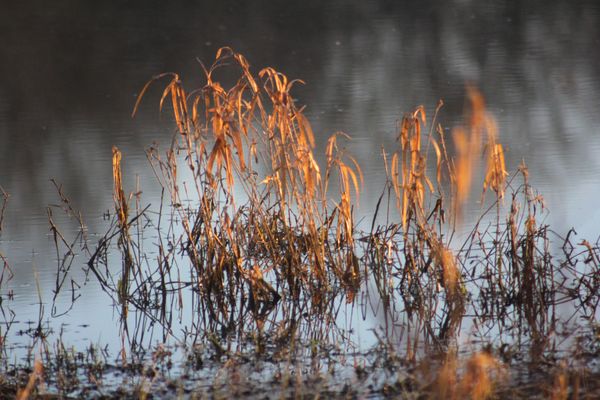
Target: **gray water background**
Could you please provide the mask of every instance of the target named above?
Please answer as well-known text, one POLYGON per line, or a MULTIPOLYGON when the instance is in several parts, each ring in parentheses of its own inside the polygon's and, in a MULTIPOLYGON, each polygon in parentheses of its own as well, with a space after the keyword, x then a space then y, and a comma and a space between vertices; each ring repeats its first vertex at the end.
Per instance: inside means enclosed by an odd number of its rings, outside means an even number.
MULTIPOLYGON (((439 120, 448 129, 461 122, 467 82, 482 90, 489 109, 496 117, 511 173, 525 159, 534 185, 543 196, 550 211, 543 221, 563 235, 573 226, 581 236, 594 240, 599 234, 600 157, 600 2, 586 1, 460 1, 393 2, 339 1, 173 2, 123 3, 63 1, 5 3, 0 18, 0 184, 10 195, 0 239, 0 249, 16 276, 2 287, 3 300, 11 290, 15 299, 4 303, 16 314, 17 328, 27 328, 27 321, 38 319, 38 281, 47 318, 54 327, 67 324, 68 340, 75 345, 116 341, 118 322, 110 301, 91 278, 83 288, 72 312, 60 318, 49 317, 57 263, 45 207, 59 202, 50 178, 56 179, 85 218, 92 246, 107 226, 101 215, 112 208, 111 146, 116 145, 123 151, 126 186, 133 191, 139 177, 144 201, 157 206, 158 191, 143 151, 155 141, 167 144, 174 128, 168 115, 158 116, 159 86, 151 90, 136 119, 129 117, 138 92, 150 76, 167 71, 179 72, 188 89, 202 85, 202 73, 196 58, 210 64, 218 48, 227 45, 246 56, 255 72, 268 65, 307 83, 293 92, 300 103, 307 105, 306 112, 317 135, 317 153, 322 153, 328 135, 341 130, 354 137, 348 146, 363 168, 365 183, 359 212, 368 218, 384 185, 385 175, 380 155, 382 147, 389 153, 395 149, 396 124, 403 114, 423 104, 431 115, 440 98, 445 104, 439 120)), ((67 234, 76 233, 77 225, 54 214, 67 234)), ((80 260, 69 274, 78 283, 85 282, 80 260)), ((468 212, 473 218, 481 211, 475 194, 468 212)))

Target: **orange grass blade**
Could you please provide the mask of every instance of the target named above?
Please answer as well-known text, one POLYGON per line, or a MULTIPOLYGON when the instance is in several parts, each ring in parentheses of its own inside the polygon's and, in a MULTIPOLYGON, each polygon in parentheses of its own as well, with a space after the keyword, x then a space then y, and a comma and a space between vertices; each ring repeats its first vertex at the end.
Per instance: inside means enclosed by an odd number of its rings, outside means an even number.
POLYGON ((112 160, 114 189, 113 194, 119 222, 121 227, 125 227, 127 223, 128 208, 127 201, 124 194, 123 188, 121 166, 121 158, 122 156, 120 150, 114 145, 112 149, 113 156, 112 160))

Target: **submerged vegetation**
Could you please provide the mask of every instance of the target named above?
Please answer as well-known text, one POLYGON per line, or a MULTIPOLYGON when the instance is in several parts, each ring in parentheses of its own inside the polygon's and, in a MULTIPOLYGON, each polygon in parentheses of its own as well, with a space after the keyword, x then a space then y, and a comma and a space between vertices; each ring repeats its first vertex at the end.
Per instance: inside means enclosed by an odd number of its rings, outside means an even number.
MULTIPOLYGON (((563 238, 539 221, 544 199, 531 188, 525 162, 510 176, 494 119, 486 110, 482 94, 469 86, 465 124, 446 137, 437 117, 441 102, 429 121, 423 106, 404 116, 398 126, 397 150, 381 153, 387 179, 369 223, 358 223, 354 216, 364 177, 357 160, 344 149, 346 133, 333 133, 320 155, 309 121, 290 93, 298 82, 269 67, 254 75, 245 57, 223 47, 210 67, 203 67, 205 86, 188 92, 176 73, 162 74, 149 81, 140 94, 133 113, 152 85, 167 78, 159 104, 170 108, 176 125, 170 148, 149 147, 146 155, 164 194, 159 209, 144 206, 139 187, 129 195, 123 183, 122 153, 113 146, 114 218, 108 231, 89 255, 87 268, 118 307, 121 317, 122 347, 117 368, 139 366, 142 381, 134 394, 144 397, 158 380, 175 393, 193 395, 186 383, 158 379, 173 355, 167 347, 150 348, 159 330, 161 343, 174 343, 185 350, 187 360, 182 377, 201 371, 207 356, 217 376, 197 380, 211 387, 210 395, 253 394, 270 386, 281 388, 282 395, 397 396, 425 395, 437 398, 525 397, 542 388, 552 398, 578 397, 598 388, 589 384, 595 372, 590 362, 598 348, 596 326, 600 296, 599 247, 586 241, 574 244, 571 232, 563 238), (463 214, 474 191, 481 158, 485 161, 481 192, 482 216, 466 230, 463 214), (364 350, 352 332, 368 316, 378 321, 374 350, 364 350), (271 384, 239 378, 257 369, 259 362, 270 362, 271 384), (353 388, 335 385, 336 364, 345 365, 360 385, 353 388), (217 77, 232 70, 239 75, 231 86, 222 85, 217 77), (219 386, 221 371, 237 383, 219 386), (519 381, 524 369, 528 370, 531 382, 519 381), (113 267, 118 256, 121 269, 113 267)), ((63 378, 77 374, 77 356, 58 346, 53 353, 46 344, 47 369, 63 378)), ((60 260, 70 268, 75 247, 87 238, 69 242, 61 235, 48 212, 60 260)), ((26 398, 43 374, 42 361, 37 361, 20 396, 26 398)), ((88 376, 102 373, 96 350, 91 349, 84 363, 88 376)), ((57 184, 65 212, 83 222, 57 184)), ((56 377, 53 384, 67 394, 73 391, 56 377)), ((1 192, 0 227, 8 194, 1 192)))

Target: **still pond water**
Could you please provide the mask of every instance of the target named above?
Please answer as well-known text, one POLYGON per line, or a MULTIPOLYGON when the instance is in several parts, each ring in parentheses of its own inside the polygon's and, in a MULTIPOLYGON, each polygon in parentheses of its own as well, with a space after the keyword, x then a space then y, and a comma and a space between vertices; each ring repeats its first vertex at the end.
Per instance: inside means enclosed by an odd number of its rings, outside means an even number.
MULTIPOLYGON (((380 150, 394 151, 396 125, 402 114, 424 104, 430 115, 441 98, 444 102, 439 121, 448 129, 461 122, 467 82, 479 87, 498 122, 501 141, 506 148, 508 169, 512 172, 525 159, 535 188, 543 195, 550 211, 545 220, 557 233, 564 234, 572 227, 593 242, 600 232, 600 2, 487 2, 459 0, 434 2, 293 2, 164 2, 143 9, 100 2, 63 1, 33 5, 22 2, 5 3, 0 19, 0 186, 10 195, 0 237, 0 251, 15 273, 11 281, 2 285, 4 323, 14 314, 13 332, 29 327, 39 314, 38 295, 42 297, 44 319, 57 331, 64 324, 66 341, 72 346, 118 342, 118 317, 95 280, 83 273, 84 260, 76 259, 65 284, 77 283, 80 296, 68 314, 55 318, 70 307, 70 292, 53 304, 57 264, 54 243, 48 222, 47 207, 60 202, 50 178, 55 179, 82 214, 93 246, 107 228, 102 215, 112 208, 111 146, 116 145, 123 151, 126 187, 133 191, 139 178, 144 202, 158 205, 159 192, 143 151, 153 142, 168 143, 173 127, 168 115, 158 115, 159 89, 150 92, 135 120, 129 117, 138 92, 150 76, 167 71, 179 72, 188 89, 202 84, 202 73, 196 58, 210 64, 218 48, 226 45, 245 55, 256 71, 268 65, 307 83, 294 91, 317 133, 317 154, 331 132, 343 131, 354 137, 348 148, 357 157, 366 177, 358 215, 369 216, 383 187, 385 176, 380 150), (15 297, 8 302, 9 290, 15 297)), ((67 236, 72 238, 78 227, 54 209, 54 219, 67 236)), ((481 211, 475 193, 468 213, 473 217, 481 211)), ((10 335, 13 344, 29 340, 10 335)), ((377 322, 364 321, 365 331, 377 322)))

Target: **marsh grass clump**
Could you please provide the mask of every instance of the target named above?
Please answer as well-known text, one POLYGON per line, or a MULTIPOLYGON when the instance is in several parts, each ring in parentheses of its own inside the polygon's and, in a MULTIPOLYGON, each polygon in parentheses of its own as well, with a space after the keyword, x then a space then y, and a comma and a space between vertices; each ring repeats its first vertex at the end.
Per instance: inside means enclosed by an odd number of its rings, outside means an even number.
POLYGON ((420 355, 435 352, 448 355, 437 378, 431 387, 452 397, 490 398, 506 369, 496 353, 475 351, 467 362, 450 357, 467 325, 470 335, 509 354, 507 342, 527 347, 532 361, 557 349, 558 305, 574 304, 574 313, 595 321, 600 294, 598 246, 585 242, 575 245, 540 223, 544 199, 531 188, 525 163, 509 176, 495 121, 478 90, 469 87, 464 126, 456 127, 448 139, 438 121, 441 101, 430 121, 423 106, 404 116, 398 126, 396 151, 381 157, 388 178, 376 207, 369 233, 360 230, 353 213, 364 180, 358 161, 344 150, 343 142, 351 138, 341 131, 330 136, 323 152, 325 162, 320 166, 312 126, 290 93, 299 82, 267 66, 254 75, 246 58, 228 48, 221 48, 212 66, 202 66, 205 85, 189 92, 175 72, 158 75, 143 87, 133 111, 159 80, 167 80, 159 100, 160 109, 170 108, 176 128, 169 148, 150 147, 146 155, 163 193, 159 210, 141 207, 141 196, 126 195, 121 169, 122 153, 113 147, 113 167, 115 220, 87 264, 106 292, 122 307, 124 340, 132 347, 143 342, 144 324, 161 327, 163 339, 176 338, 184 343, 205 343, 219 358, 230 358, 251 346, 257 354, 291 358, 298 352, 314 354, 330 345, 351 346, 348 332, 338 326, 338 318, 345 307, 364 309, 367 302, 371 304, 384 332, 375 332, 383 347, 400 350, 406 362, 415 363, 420 355), (485 159, 480 188, 482 215, 466 230, 463 210, 476 189, 480 159, 485 159), (122 266, 118 275, 109 267, 111 243, 116 238, 122 266), (228 86, 217 80, 223 69, 237 72, 237 78, 228 86), (192 322, 179 334, 173 330, 174 322, 186 315, 192 322), (563 244, 563 254, 552 256, 552 241, 563 244), (376 225, 380 213, 387 208, 386 223, 376 225), (145 237, 154 232, 151 256, 145 237), (129 309, 135 310, 136 326, 130 326, 129 309))
POLYGON ((340 142, 349 137, 342 133, 334 134, 328 141, 325 167, 318 166, 314 152, 314 136, 309 122, 290 95, 293 85, 299 83, 270 68, 265 68, 254 77, 245 58, 226 47, 218 52, 214 65, 203 69, 207 84, 200 89, 187 93, 177 74, 161 74, 144 87, 134 111, 154 80, 170 78, 161 96, 160 107, 170 103, 177 128, 170 148, 163 154, 155 147, 148 149, 148 159, 170 202, 170 215, 164 226, 162 206, 156 225, 160 236, 158 270, 142 273, 142 264, 148 261, 140 250, 142 246, 130 232, 152 218, 139 210, 133 220, 128 214, 128 198, 122 188, 121 153, 113 148, 113 168, 116 223, 106 238, 119 237, 119 247, 123 255, 123 270, 115 288, 113 276, 99 266, 105 259, 109 241, 104 241, 88 263, 107 291, 117 293, 121 303, 135 304, 145 309, 152 309, 158 292, 163 306, 160 319, 169 318, 164 307, 169 297, 182 307, 182 290, 191 285, 197 322, 207 332, 218 332, 222 336, 237 334, 250 322, 261 333, 268 321, 280 337, 294 336, 298 325, 298 315, 316 313, 324 316, 325 325, 334 324, 335 300, 345 295, 350 302, 360 286, 359 260, 356 251, 353 201, 358 198, 363 174, 356 160, 345 152, 340 142), (214 78, 222 68, 236 68, 240 73, 239 79, 227 89, 214 78), (338 195, 332 199, 330 186, 335 178, 338 195), (183 261, 189 263, 191 270, 178 267, 183 261), (195 199, 193 207, 184 207, 191 197, 195 199), (277 323, 268 317, 278 314, 277 323), (180 278, 183 274, 189 278, 183 283, 180 278), (182 174, 192 178, 185 181, 181 179, 182 174))
MULTIPOLYGON (((332 273, 339 278, 345 277, 348 267, 339 269, 337 260, 348 258, 338 253, 343 249, 327 248, 330 225, 336 223, 337 239, 348 238, 353 228, 350 198, 350 178, 358 191, 357 175, 361 170, 354 171, 338 157, 335 136, 331 138, 328 148, 326 173, 323 177, 313 155, 314 139, 311 127, 301 110, 297 108, 289 92, 295 82, 270 68, 263 69, 258 76, 263 79, 261 87, 252 76, 247 63, 241 55, 225 53, 224 58, 233 57, 243 71, 242 78, 229 92, 220 92, 220 86, 212 81, 211 74, 222 62, 219 52, 216 63, 207 73, 207 86, 203 88, 206 123, 195 122, 196 134, 201 140, 212 131, 215 143, 209 155, 203 154, 202 144, 194 171, 207 170, 206 181, 197 180, 199 193, 213 195, 217 191, 225 194, 226 200, 219 219, 225 222, 236 208, 231 190, 235 171, 240 176, 249 201, 245 206, 253 214, 249 219, 261 225, 254 224, 247 242, 268 253, 272 261, 260 256, 259 265, 246 265, 249 257, 254 255, 255 251, 242 253, 244 248, 233 244, 234 262, 243 276, 248 276, 248 271, 273 271, 288 283, 290 291, 296 299, 305 294, 307 298, 318 298, 328 285, 328 274, 332 273), (337 215, 328 215, 326 194, 329 180, 337 168, 341 183, 340 200, 335 209, 337 215), (250 156, 262 163, 266 170, 262 177, 246 163, 242 143, 245 139, 250 156), (227 186, 213 179, 225 174, 227 186), (237 159, 232 158, 233 147, 236 151, 237 159), (211 172, 214 163, 217 167, 217 173, 211 172), (244 102, 244 93, 250 97, 244 102), (206 167, 201 164, 206 159, 206 167)), ((231 234, 236 230, 224 225, 222 231, 232 244, 239 240, 231 234)), ((218 209, 202 210, 211 212, 205 219, 219 213, 220 203, 212 196, 209 200, 218 209)), ((353 247, 352 240, 343 247, 353 247)), ((233 219, 245 224, 244 219, 233 219)), ((194 115, 200 114, 194 107, 194 115)))

